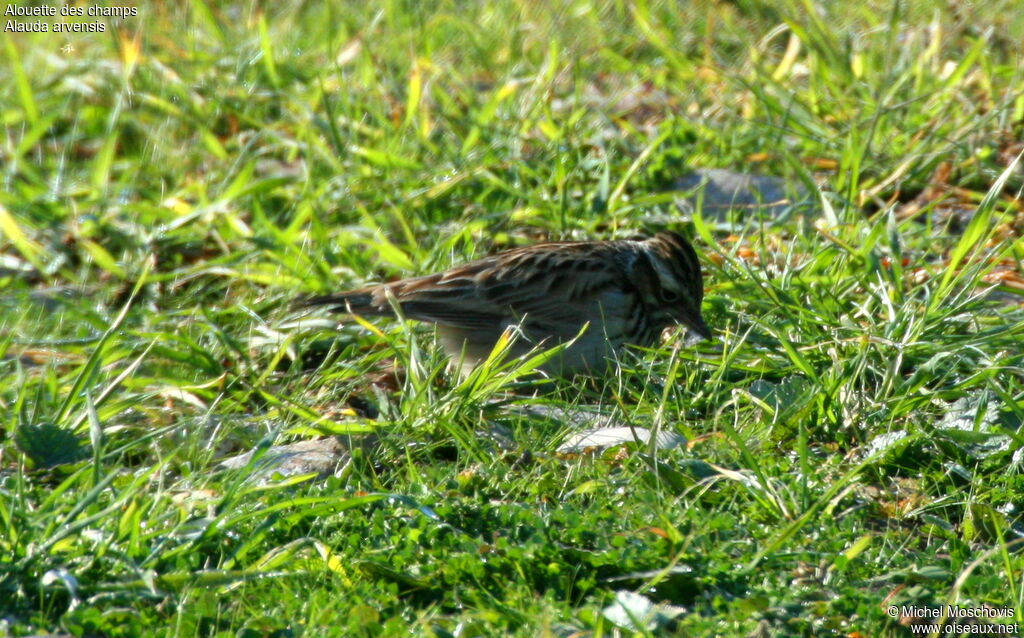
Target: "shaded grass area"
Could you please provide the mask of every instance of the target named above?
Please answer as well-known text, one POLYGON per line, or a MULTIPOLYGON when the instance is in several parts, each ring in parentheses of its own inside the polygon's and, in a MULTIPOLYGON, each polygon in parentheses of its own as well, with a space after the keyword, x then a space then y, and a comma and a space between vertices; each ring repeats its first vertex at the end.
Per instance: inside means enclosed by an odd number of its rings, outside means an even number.
POLYGON ((929 3, 720 3, 703 8, 644 2, 327 4, 206 3, 154 3, 100 36, 3 35, 0 111, 3 127, 0 200, 0 459, 0 620, 15 635, 50 629, 85 634, 335 633, 464 635, 609 633, 615 626, 602 612, 623 589, 681 609, 657 631, 689 635, 907 635, 908 616, 889 617, 888 605, 1022 608, 1021 506, 1022 339, 1020 167, 1024 113, 1019 40, 1024 20, 1011 1, 936 8, 929 3), (386 321, 372 327, 303 319, 290 306, 295 296, 434 271, 501 248, 551 238, 618 237, 667 227, 695 236, 706 274, 705 315, 717 341, 688 350, 676 334, 601 388, 571 387, 552 397, 513 401, 506 392, 527 382, 512 366, 452 379, 426 328, 386 321), (683 220, 672 184, 685 170, 720 166, 828 185, 820 210, 779 223, 732 224, 706 215, 683 220), (514 409, 539 403, 593 405, 633 425, 685 434, 692 444, 682 451, 615 450, 593 459, 563 459, 553 451, 569 426, 514 409), (225 471, 216 462, 228 454, 325 432, 378 435, 334 476, 250 481, 256 465, 225 471), (366 382, 395 358, 407 373, 398 392, 375 393, 366 382), (515 442, 505 450, 479 435, 498 422, 515 442), (354 396, 377 407, 372 419, 347 409, 354 396))

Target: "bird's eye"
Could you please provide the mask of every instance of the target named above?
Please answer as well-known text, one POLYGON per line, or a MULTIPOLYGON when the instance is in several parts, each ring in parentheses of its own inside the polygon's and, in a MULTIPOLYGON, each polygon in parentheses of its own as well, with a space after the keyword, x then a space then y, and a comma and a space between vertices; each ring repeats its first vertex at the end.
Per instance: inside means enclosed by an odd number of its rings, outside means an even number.
POLYGON ((660 290, 660 296, 663 302, 668 303, 674 303, 680 300, 680 295, 676 292, 671 290, 665 289, 660 290))

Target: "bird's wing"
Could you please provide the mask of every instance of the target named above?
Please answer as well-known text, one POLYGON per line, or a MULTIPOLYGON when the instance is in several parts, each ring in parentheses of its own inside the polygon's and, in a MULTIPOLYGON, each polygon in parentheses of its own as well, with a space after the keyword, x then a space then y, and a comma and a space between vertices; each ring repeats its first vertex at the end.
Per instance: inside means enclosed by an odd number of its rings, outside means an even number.
POLYGON ((407 317, 460 328, 475 329, 524 320, 552 334, 564 333, 565 338, 573 336, 585 322, 594 318, 595 306, 606 289, 621 290, 624 274, 609 255, 589 244, 589 250, 581 250, 582 244, 545 245, 545 250, 518 249, 476 261, 440 274, 397 282, 389 286, 407 317))
POLYGON ((500 313, 490 312, 484 304, 474 303, 472 299, 462 299, 463 293, 456 287, 437 283, 442 274, 433 275, 366 287, 361 289, 306 298, 299 301, 299 306, 329 306, 332 312, 372 316, 394 316, 392 297, 397 302, 404 315, 412 319, 468 328, 482 328, 500 324, 503 318, 500 313))

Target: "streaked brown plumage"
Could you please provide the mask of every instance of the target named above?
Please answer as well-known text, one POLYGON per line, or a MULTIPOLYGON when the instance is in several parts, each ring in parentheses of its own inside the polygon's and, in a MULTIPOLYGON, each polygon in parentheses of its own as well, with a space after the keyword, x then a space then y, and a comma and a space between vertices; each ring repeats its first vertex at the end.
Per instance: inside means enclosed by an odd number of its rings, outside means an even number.
POLYGON ((685 238, 673 232, 662 232, 645 240, 586 241, 545 243, 506 251, 439 273, 307 299, 305 305, 329 305, 333 311, 369 316, 394 315, 390 295, 408 318, 435 323, 446 352, 467 371, 487 357, 504 330, 518 326, 522 335, 513 345, 512 355, 520 356, 538 344, 547 347, 575 338, 587 322, 589 326, 583 335, 545 368, 546 372, 562 376, 601 372, 625 345, 652 346, 666 327, 678 323, 702 339, 711 337, 700 311, 703 292, 700 266, 695 251, 685 238))

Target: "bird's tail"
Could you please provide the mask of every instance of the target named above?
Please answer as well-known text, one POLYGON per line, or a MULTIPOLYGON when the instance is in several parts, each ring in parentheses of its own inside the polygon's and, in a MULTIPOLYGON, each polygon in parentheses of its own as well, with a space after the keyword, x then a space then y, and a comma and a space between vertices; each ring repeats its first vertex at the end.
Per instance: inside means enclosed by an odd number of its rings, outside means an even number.
POLYGON ((366 315, 378 315, 383 313, 373 302, 373 289, 362 289, 352 291, 308 297, 297 301, 296 306, 304 308, 318 306, 329 306, 330 312, 347 313, 366 315))

